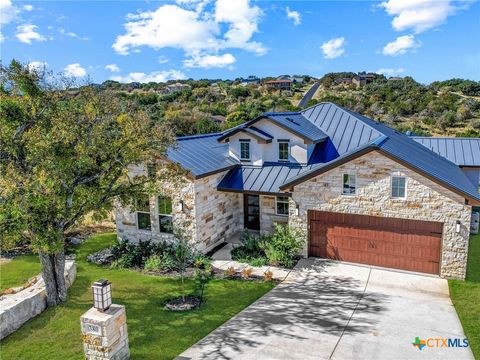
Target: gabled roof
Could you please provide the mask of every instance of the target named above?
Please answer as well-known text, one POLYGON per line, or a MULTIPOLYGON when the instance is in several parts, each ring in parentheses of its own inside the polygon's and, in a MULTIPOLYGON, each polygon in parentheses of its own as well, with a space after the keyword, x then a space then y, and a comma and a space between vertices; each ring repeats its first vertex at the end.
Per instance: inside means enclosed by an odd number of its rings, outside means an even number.
POLYGON ((270 112, 268 113, 264 113, 260 116, 252 120, 226 131, 218 140, 222 141, 238 132, 248 128, 252 128, 253 125, 259 121, 265 119, 269 120, 281 127, 307 141, 313 143, 318 143, 327 139, 328 137, 324 132, 303 116, 297 112, 274 113, 270 112))
POLYGON ((216 140, 223 134, 219 133, 181 137, 177 138, 176 145, 168 149, 167 154, 167 158, 171 161, 179 164, 184 168, 190 171, 193 176, 197 178, 203 177, 213 173, 231 168, 239 163, 229 156, 228 144, 221 144, 216 140))
POLYGON ((280 190, 280 186, 284 183, 287 178, 295 176, 311 168, 311 166, 303 166, 296 164, 290 164, 271 162, 266 162, 262 167, 258 166, 240 166, 230 170, 218 185, 217 189, 221 191, 238 192, 244 192, 262 194, 281 194, 286 195, 280 190))
POLYGON ((432 137, 414 137, 411 138, 423 145, 432 151, 446 158, 459 166, 463 166, 480 167, 480 138, 454 138, 432 137))
MULTIPOLYGON (((351 142, 341 136, 337 141, 334 134, 332 141, 338 144, 340 157, 328 163, 314 165, 310 171, 300 175, 295 178, 287 179, 280 189, 286 189, 324 172, 327 165, 331 168, 339 165, 345 157, 349 159, 367 151, 376 150, 438 183, 467 198, 472 199, 476 202, 480 202, 480 195, 475 187, 457 165, 429 150, 409 137, 394 130, 380 123, 333 104, 325 103, 320 105, 320 109, 308 108, 305 112, 311 111, 309 118, 324 127, 326 121, 328 129, 333 126, 327 121, 318 120, 322 113, 327 114, 335 109, 334 122, 342 123, 342 119, 347 119, 347 123, 353 123, 355 128, 362 133, 366 131, 374 137, 373 141, 361 142, 362 137, 351 135, 352 139, 359 139, 357 148, 350 146, 351 142), (347 151, 340 152, 345 148, 351 148, 347 151), (311 115, 318 112, 317 117, 311 115)), ((333 118, 326 116, 327 119, 333 118)))

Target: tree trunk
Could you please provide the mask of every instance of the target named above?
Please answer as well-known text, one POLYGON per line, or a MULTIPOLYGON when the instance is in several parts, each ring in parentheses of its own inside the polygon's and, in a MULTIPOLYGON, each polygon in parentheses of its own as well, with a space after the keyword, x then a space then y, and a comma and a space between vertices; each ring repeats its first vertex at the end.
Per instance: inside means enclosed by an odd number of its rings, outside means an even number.
POLYGON ((42 252, 39 254, 42 267, 42 276, 44 280, 46 288, 47 304, 49 306, 54 306, 67 299, 67 290, 64 276, 65 262, 65 254, 63 250, 62 252, 55 254, 50 254, 42 252))

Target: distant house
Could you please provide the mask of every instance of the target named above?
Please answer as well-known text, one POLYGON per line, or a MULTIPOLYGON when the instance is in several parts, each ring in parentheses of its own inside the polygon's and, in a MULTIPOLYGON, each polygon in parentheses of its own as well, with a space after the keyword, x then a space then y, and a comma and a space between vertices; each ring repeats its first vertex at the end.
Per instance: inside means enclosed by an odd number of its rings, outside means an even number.
POLYGON ((342 78, 337 78, 334 80, 334 84, 337 85, 343 84, 346 85, 351 85, 352 83, 352 78, 348 77, 344 77, 342 78))
POLYGON ((172 92, 186 90, 190 90, 191 88, 191 86, 187 84, 178 83, 178 82, 176 83, 167 85, 166 88, 167 92, 172 92))
POLYGON ((352 83, 358 87, 356 88, 359 88, 364 86, 374 81, 375 77, 375 75, 373 74, 360 74, 352 78, 352 83))
POLYGON ((390 81, 400 81, 404 79, 401 77, 391 77, 387 80, 390 81))
POLYGON ((275 80, 267 81, 264 83, 269 90, 291 90, 292 82, 292 80, 288 79, 284 79, 286 80, 275 80))

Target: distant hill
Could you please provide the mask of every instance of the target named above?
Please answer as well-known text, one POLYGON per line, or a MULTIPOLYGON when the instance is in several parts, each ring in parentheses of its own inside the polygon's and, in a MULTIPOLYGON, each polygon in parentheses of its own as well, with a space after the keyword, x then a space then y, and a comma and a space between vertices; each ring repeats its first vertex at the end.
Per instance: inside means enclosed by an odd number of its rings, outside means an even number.
POLYGON ((346 72, 326 74, 319 80, 306 76, 295 78, 303 78, 304 82, 292 84, 291 91, 273 91, 266 88, 264 82, 273 78, 258 79, 252 76, 246 79, 226 80, 216 79, 171 81, 167 83, 140 83, 122 84, 111 80, 97 86, 101 91, 110 90, 116 91, 120 97, 133 98, 155 120, 168 122, 177 135, 186 135, 219 131, 253 118, 266 111, 291 111, 300 110, 297 106, 304 93, 318 80, 321 84, 307 106, 324 101, 330 101, 389 125, 401 131, 411 130, 418 135, 461 136, 480 137, 480 82, 458 79, 439 81, 426 85, 417 82, 411 77, 387 79, 384 75, 346 72))

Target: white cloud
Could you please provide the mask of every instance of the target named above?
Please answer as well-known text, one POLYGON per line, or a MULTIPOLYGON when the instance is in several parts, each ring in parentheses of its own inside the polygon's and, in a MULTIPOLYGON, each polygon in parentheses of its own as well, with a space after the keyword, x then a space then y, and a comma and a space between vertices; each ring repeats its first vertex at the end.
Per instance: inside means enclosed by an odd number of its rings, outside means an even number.
POLYGON ((394 69, 392 68, 381 68, 374 72, 378 74, 383 74, 388 76, 392 76, 401 74, 405 72, 405 69, 403 68, 394 69))
POLYGON ((82 67, 81 67, 79 63, 73 63, 75 64, 70 64, 65 67, 64 69, 64 73, 66 76, 73 77, 83 77, 87 75, 86 70, 82 67))
POLYGON ((164 82, 170 80, 178 80, 185 79, 186 75, 182 72, 177 70, 167 70, 163 71, 158 71, 152 72, 148 74, 141 72, 136 72, 130 73, 125 76, 112 76, 110 79, 115 81, 127 83, 134 82, 146 83, 151 82, 164 82))
POLYGON ((45 71, 48 66, 48 63, 44 61, 33 61, 29 63, 28 63, 27 67, 30 71, 41 72, 45 71))
MULTIPOLYGON (((392 26, 396 31, 413 30, 416 34, 435 27, 445 22, 447 18, 457 12, 461 8, 452 4, 452 0, 388 0, 381 3, 379 6, 385 9, 388 15, 393 16, 392 26)), ((468 6, 468 2, 463 2, 463 7, 468 6)))
POLYGON ((79 40, 89 40, 89 38, 88 37, 84 37, 80 36, 73 32, 69 32, 62 28, 58 28, 58 31, 61 35, 75 38, 79 40))
POLYGON ((7 24, 16 19, 19 13, 19 9, 12 4, 11 0, 0 0, 0 24, 3 25, 7 24))
POLYGON ((105 66, 105 69, 110 71, 113 72, 119 72, 120 70, 120 68, 115 64, 109 64, 105 66))
POLYGON ((328 59, 333 59, 338 57, 345 53, 344 45, 345 43, 345 38, 343 37, 339 37, 341 38, 336 38, 332 39, 327 42, 323 43, 320 47, 321 48, 325 58, 328 59))
POLYGON ((23 8, 24 10, 29 12, 33 10, 34 9, 33 5, 27 4, 28 5, 24 5, 23 8))
POLYGON ((299 12, 298 11, 290 10, 289 6, 288 8, 287 6, 286 9, 287 18, 293 20, 295 26, 300 25, 301 23, 301 16, 299 12))
POLYGON ((158 57, 158 62, 161 64, 168 63, 169 61, 170 60, 166 57, 162 55, 158 57))
POLYGON ((227 53, 222 55, 214 55, 194 56, 190 59, 184 60, 184 66, 190 68, 194 67, 207 68, 218 67, 220 68, 231 65, 235 62, 235 58, 231 53, 227 53))
MULTIPOLYGON (((156 10, 127 15, 128 22, 124 24, 125 33, 117 37, 112 47, 118 53, 124 55, 137 51, 144 46, 150 47, 156 50, 169 47, 183 50, 187 63, 195 63, 195 59, 211 56, 219 57, 218 52, 230 48, 242 49, 260 55, 264 54, 266 50, 262 44, 251 40, 254 33, 258 31, 258 26, 262 13, 258 6, 251 6, 249 0, 218 0, 212 5, 209 1, 181 0, 174 4, 160 5, 156 10), (207 5, 211 5, 209 11, 205 10, 207 5)), ((219 66, 224 66, 220 60, 219 66)))
POLYGON ((17 29, 16 38, 20 41, 24 43, 31 44, 33 40, 34 41, 45 41, 46 39, 44 36, 37 32, 38 26, 31 24, 26 24, 18 26, 17 25, 17 29))
POLYGON ((421 41, 416 41, 413 35, 405 35, 403 36, 397 37, 397 39, 385 45, 382 51, 383 54, 389 56, 396 56, 405 54, 407 51, 411 51, 421 46, 421 41))

